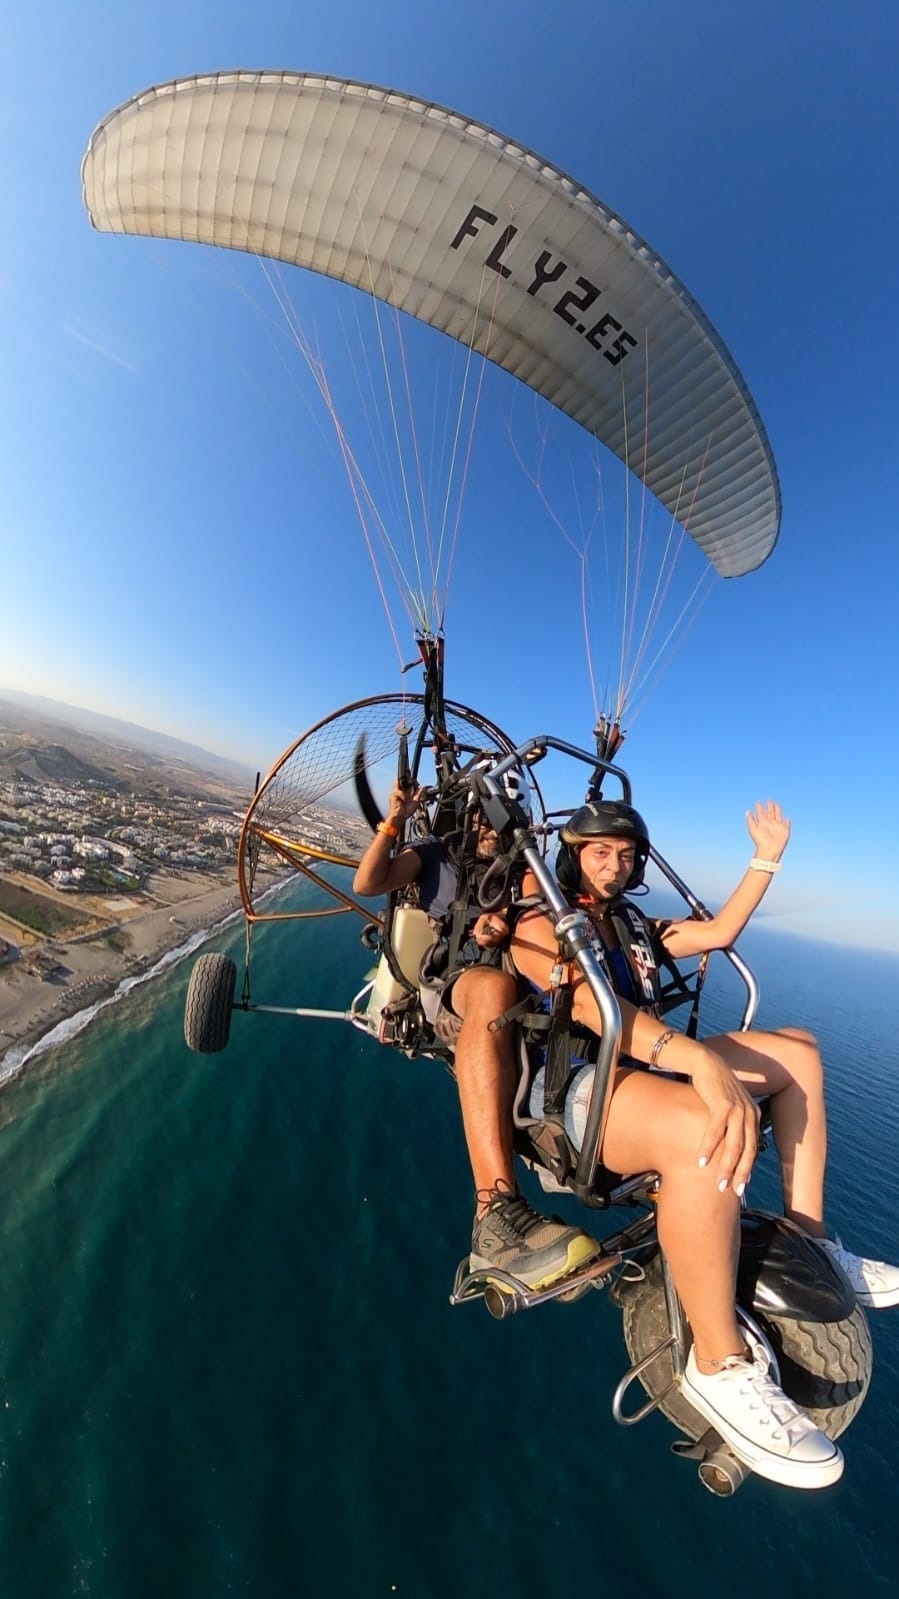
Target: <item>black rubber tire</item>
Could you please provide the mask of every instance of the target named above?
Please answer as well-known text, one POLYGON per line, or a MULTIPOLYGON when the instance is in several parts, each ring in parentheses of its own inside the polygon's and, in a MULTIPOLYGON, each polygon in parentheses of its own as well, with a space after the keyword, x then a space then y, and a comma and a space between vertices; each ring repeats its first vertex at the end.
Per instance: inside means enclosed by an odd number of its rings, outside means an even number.
POLYGON ((200 955, 195 964, 190 979, 185 1008, 184 1025, 185 1042, 192 1051, 203 1053, 218 1053, 225 1049, 229 1041, 232 1009, 236 980, 236 964, 230 957, 217 953, 200 955))
POLYGON ((865 1310, 857 1304, 850 1315, 840 1322, 816 1323, 792 1319, 756 1317, 774 1349, 780 1367, 782 1388, 830 1438, 836 1439, 848 1428, 864 1401, 870 1383, 873 1361, 872 1341, 865 1310))
MULTIPOLYGON (((753 1312, 754 1317, 772 1345, 779 1362, 783 1389, 831 1439, 837 1439, 847 1428, 862 1405, 869 1386, 873 1360, 871 1338, 864 1310, 859 1305, 841 1322, 820 1324, 791 1319, 765 1318, 753 1312)), ((667 1323, 660 1260, 657 1254, 646 1268, 646 1280, 621 1294, 624 1339, 632 1365, 644 1358, 667 1336, 667 1323)), ((689 1438, 697 1440, 709 1426, 681 1396, 678 1387, 660 1401, 659 1410, 689 1438)), ((670 1384, 672 1372, 670 1357, 666 1352, 639 1379, 649 1396, 654 1398, 670 1384)), ((633 1400, 630 1409, 639 1408, 633 1400)))

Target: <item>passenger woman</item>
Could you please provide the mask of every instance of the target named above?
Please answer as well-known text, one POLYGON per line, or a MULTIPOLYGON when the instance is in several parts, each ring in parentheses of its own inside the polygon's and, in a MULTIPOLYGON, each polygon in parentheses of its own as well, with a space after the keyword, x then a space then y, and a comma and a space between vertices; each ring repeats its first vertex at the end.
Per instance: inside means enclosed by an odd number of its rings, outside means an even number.
MULTIPOLYGON (((649 849, 648 831, 637 811, 621 803, 599 801, 576 811, 563 831, 558 872, 560 883, 593 924, 610 980, 618 994, 622 1020, 621 1055, 601 1149, 602 1162, 615 1172, 659 1171, 659 1236, 693 1333, 683 1393, 746 1463, 763 1476, 798 1487, 816 1488, 836 1480, 843 1469, 840 1452, 782 1392, 772 1378, 770 1352, 735 1317, 740 1202, 757 1152, 759 1115, 753 1096, 770 1094, 773 1133, 781 1163, 785 1213, 816 1238, 847 1274, 861 1303, 877 1307, 899 1303, 899 1269, 852 1255, 828 1232, 823 1212, 826 1135, 822 1066, 813 1035, 795 1028, 724 1035, 699 1042, 665 1024, 657 1010, 657 966, 662 952, 675 961, 732 945, 767 891, 789 839, 790 825, 776 804, 760 805, 746 817, 755 852, 743 877, 721 910, 710 921, 649 922, 624 895, 641 883, 649 849)), ((548 989, 559 950, 550 919, 537 909, 518 919, 511 951, 517 970, 540 990, 548 989)), ((583 1136, 593 1072, 585 1066, 574 1076, 566 1102, 566 1125, 577 1148, 583 1136)), ((572 970, 574 1025, 598 1034, 602 1029, 596 1002, 579 972, 572 970)), ((531 1110, 538 1115, 543 1091, 537 1082, 531 1110)))

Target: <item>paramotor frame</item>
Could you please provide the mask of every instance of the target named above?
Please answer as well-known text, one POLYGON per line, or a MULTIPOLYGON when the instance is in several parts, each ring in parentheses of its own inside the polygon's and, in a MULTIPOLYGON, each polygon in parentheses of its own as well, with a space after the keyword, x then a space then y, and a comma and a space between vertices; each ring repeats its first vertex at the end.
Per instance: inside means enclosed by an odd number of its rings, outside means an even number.
MULTIPOLYGON (((327 806, 327 801, 342 793, 348 803, 361 766, 369 773, 386 765, 394 777, 405 748, 411 783, 424 787, 423 806, 425 817, 442 787, 435 762, 434 748, 449 756, 459 771, 476 763, 493 762, 515 750, 513 740, 485 715, 456 702, 440 700, 436 710, 427 693, 373 695, 336 710, 303 733, 277 760, 255 793, 242 827, 238 853, 238 877, 242 903, 248 922, 284 921, 354 910, 369 922, 375 919, 370 906, 362 906, 314 869, 314 862, 351 868, 357 865, 368 838, 354 830, 351 815, 327 806), (333 909, 268 907, 273 880, 266 866, 282 875, 287 865, 340 902, 333 909)), ((539 813, 543 815, 543 801, 536 781, 530 784, 539 813)), ((421 831, 428 830, 423 815, 421 831)))

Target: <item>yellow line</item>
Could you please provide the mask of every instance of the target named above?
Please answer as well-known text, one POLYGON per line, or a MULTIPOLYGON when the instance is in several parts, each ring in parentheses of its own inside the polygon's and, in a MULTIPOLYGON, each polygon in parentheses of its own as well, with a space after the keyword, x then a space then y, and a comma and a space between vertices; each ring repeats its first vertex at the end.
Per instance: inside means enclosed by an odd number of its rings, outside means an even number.
POLYGON ((351 867, 358 865, 358 858, 343 856, 316 846, 289 840, 273 832, 265 831, 254 825, 253 832, 261 839, 275 848, 304 855, 330 863, 351 867))

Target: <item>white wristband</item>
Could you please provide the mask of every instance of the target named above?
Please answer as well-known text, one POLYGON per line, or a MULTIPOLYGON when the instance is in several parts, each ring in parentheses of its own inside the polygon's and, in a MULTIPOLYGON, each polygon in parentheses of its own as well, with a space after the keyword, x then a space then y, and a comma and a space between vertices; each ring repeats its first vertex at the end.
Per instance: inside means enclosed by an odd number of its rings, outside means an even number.
POLYGON ((755 857, 749 861, 749 869, 771 873, 780 872, 782 863, 755 857))

